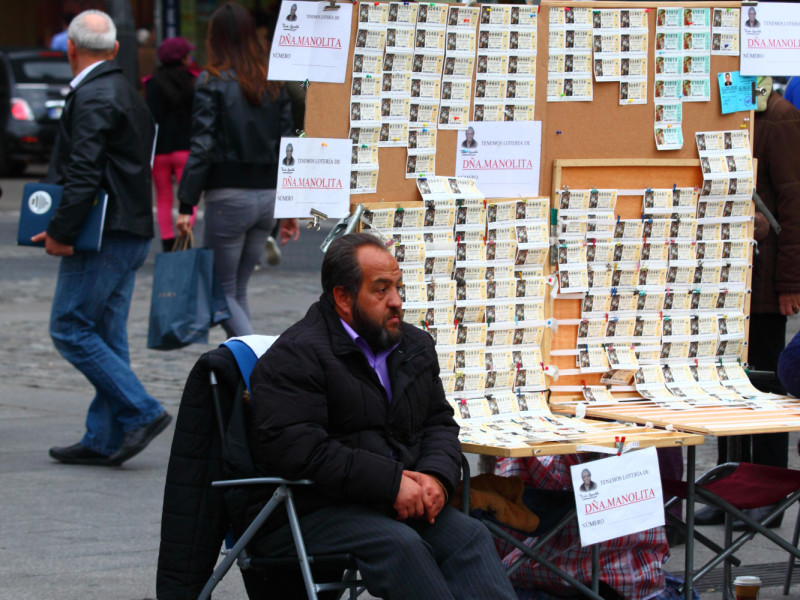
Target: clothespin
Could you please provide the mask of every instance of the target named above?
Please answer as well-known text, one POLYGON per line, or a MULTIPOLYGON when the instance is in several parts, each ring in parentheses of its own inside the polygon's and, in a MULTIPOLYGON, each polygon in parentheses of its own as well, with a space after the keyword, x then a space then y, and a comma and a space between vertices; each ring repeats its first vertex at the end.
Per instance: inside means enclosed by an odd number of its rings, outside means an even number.
POLYGON ((617 456, 620 456, 624 448, 625 439, 625 435, 621 437, 615 436, 615 442, 617 450, 617 456))
POLYGON ((368 147, 368 145, 366 144, 362 144, 361 147, 363 149, 367 149, 368 147))
POLYGON ((454 319, 454 327, 456 328, 458 327, 458 323, 459 323, 458 319, 454 319))
POLYGON ((307 89, 310 87, 310 82, 307 78, 305 81, 300 84, 300 87, 307 89))

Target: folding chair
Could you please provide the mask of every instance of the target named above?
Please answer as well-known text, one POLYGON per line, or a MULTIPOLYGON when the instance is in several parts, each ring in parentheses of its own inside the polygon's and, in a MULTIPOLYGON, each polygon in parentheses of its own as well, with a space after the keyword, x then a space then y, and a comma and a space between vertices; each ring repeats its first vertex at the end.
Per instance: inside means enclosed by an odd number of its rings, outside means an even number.
MULTIPOLYGON (((766 526, 772 519, 786 511, 789 507, 800 499, 800 471, 748 463, 725 463, 709 470, 695 482, 695 495, 697 500, 721 509, 725 514, 724 547, 720 546, 698 532, 693 532, 696 539, 718 554, 693 574, 693 579, 695 583, 718 565, 723 562, 724 583, 723 597, 727 600, 731 597, 730 583, 731 577, 731 565, 739 566, 740 562, 733 554, 758 533, 790 553, 792 563, 795 558, 800 559, 800 551, 797 547, 797 540, 792 544, 766 526), (774 504, 775 508, 761 520, 754 520, 742 510, 774 504), (734 540, 732 534, 733 518, 741 519, 749 528, 734 540)), ((670 498, 666 505, 668 507, 679 499, 686 499, 686 482, 671 480, 663 480, 664 498, 670 498)), ((667 518, 688 534, 686 524, 677 517, 667 513, 667 518)))
MULTIPOLYGON (((495 519, 492 515, 484 511, 471 510, 469 504, 470 468, 466 459, 462 454, 462 507, 463 511, 480 520, 492 534, 506 541, 521 551, 522 555, 516 562, 508 566, 506 570, 509 578, 522 566, 526 557, 536 561, 549 571, 557 575, 580 592, 582 596, 594 600, 604 600, 599 593, 601 583, 599 579, 599 552, 597 544, 592 545, 592 580, 588 586, 543 557, 540 551, 577 515, 573 493, 557 490, 525 490, 539 495, 537 500, 542 501, 552 509, 551 518, 542 520, 536 531, 536 540, 529 546, 506 531, 508 526, 495 519)), ((529 537, 533 535, 529 532, 520 532, 529 537)), ((525 501, 532 507, 536 503, 525 501)))
MULTIPOLYGON (((249 393, 249 375, 258 357, 245 345, 230 344, 230 339, 225 345, 231 351, 230 360, 236 359, 242 375, 229 402, 222 402, 217 372, 213 368, 209 370, 209 382, 224 459, 227 447, 235 446, 239 453, 238 457, 227 462, 236 464, 244 477, 212 482, 213 487, 231 491, 254 486, 278 486, 271 498, 227 552, 225 557, 211 575, 200 594, 199 599, 205 600, 211 597, 211 593, 236 561, 243 573, 253 569, 283 569, 299 567, 309 600, 317 600, 319 591, 339 591, 338 597, 349 590, 351 600, 356 598, 365 588, 358 576, 354 557, 349 554, 315 555, 310 557, 306 551, 293 498, 292 487, 312 485, 311 480, 291 481, 276 477, 251 477, 256 473, 252 463, 242 459, 241 448, 249 448, 246 440, 249 393), (251 555, 247 549, 269 517, 281 505, 285 506, 296 550, 295 554, 278 557, 260 557, 251 555), (335 569, 345 574, 340 581, 327 583, 316 583, 312 572, 312 566, 335 569)), ((218 352, 228 352, 221 347, 218 352)))

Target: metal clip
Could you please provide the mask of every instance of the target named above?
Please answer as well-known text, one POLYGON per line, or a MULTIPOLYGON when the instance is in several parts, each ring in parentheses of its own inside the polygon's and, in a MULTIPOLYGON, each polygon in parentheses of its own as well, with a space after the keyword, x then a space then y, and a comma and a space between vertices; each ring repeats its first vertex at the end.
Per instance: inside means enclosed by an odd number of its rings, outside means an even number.
POLYGON ((316 209, 312 208, 310 211, 313 220, 307 223, 307 229, 319 231, 321 226, 320 220, 327 220, 328 216, 324 213, 321 212, 316 209))

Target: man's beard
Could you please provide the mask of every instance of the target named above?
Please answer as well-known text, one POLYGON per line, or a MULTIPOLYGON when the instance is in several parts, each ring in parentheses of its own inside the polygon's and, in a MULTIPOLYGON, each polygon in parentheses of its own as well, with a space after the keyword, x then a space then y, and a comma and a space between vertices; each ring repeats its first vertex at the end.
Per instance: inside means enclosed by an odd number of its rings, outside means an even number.
POLYGON ((353 322, 355 331, 365 340, 374 352, 378 352, 389 349, 400 341, 402 336, 403 309, 390 309, 390 312, 384 317, 383 322, 377 322, 370 319, 360 308, 356 302, 353 302, 352 308, 353 322), (386 329, 386 322, 393 317, 397 317, 400 321, 399 328, 395 331, 390 331, 386 329))

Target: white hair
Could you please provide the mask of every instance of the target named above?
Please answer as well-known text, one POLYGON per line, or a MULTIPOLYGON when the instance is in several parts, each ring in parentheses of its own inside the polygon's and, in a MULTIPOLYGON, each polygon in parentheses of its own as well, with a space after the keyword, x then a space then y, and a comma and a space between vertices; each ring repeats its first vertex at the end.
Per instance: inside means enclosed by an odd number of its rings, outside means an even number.
POLYGON ((68 28, 68 39, 72 41, 77 48, 97 52, 109 52, 114 50, 117 36, 115 24, 109 15, 99 10, 86 10, 77 15, 71 22, 68 28), (104 23, 86 18, 92 15, 101 17, 104 23))

